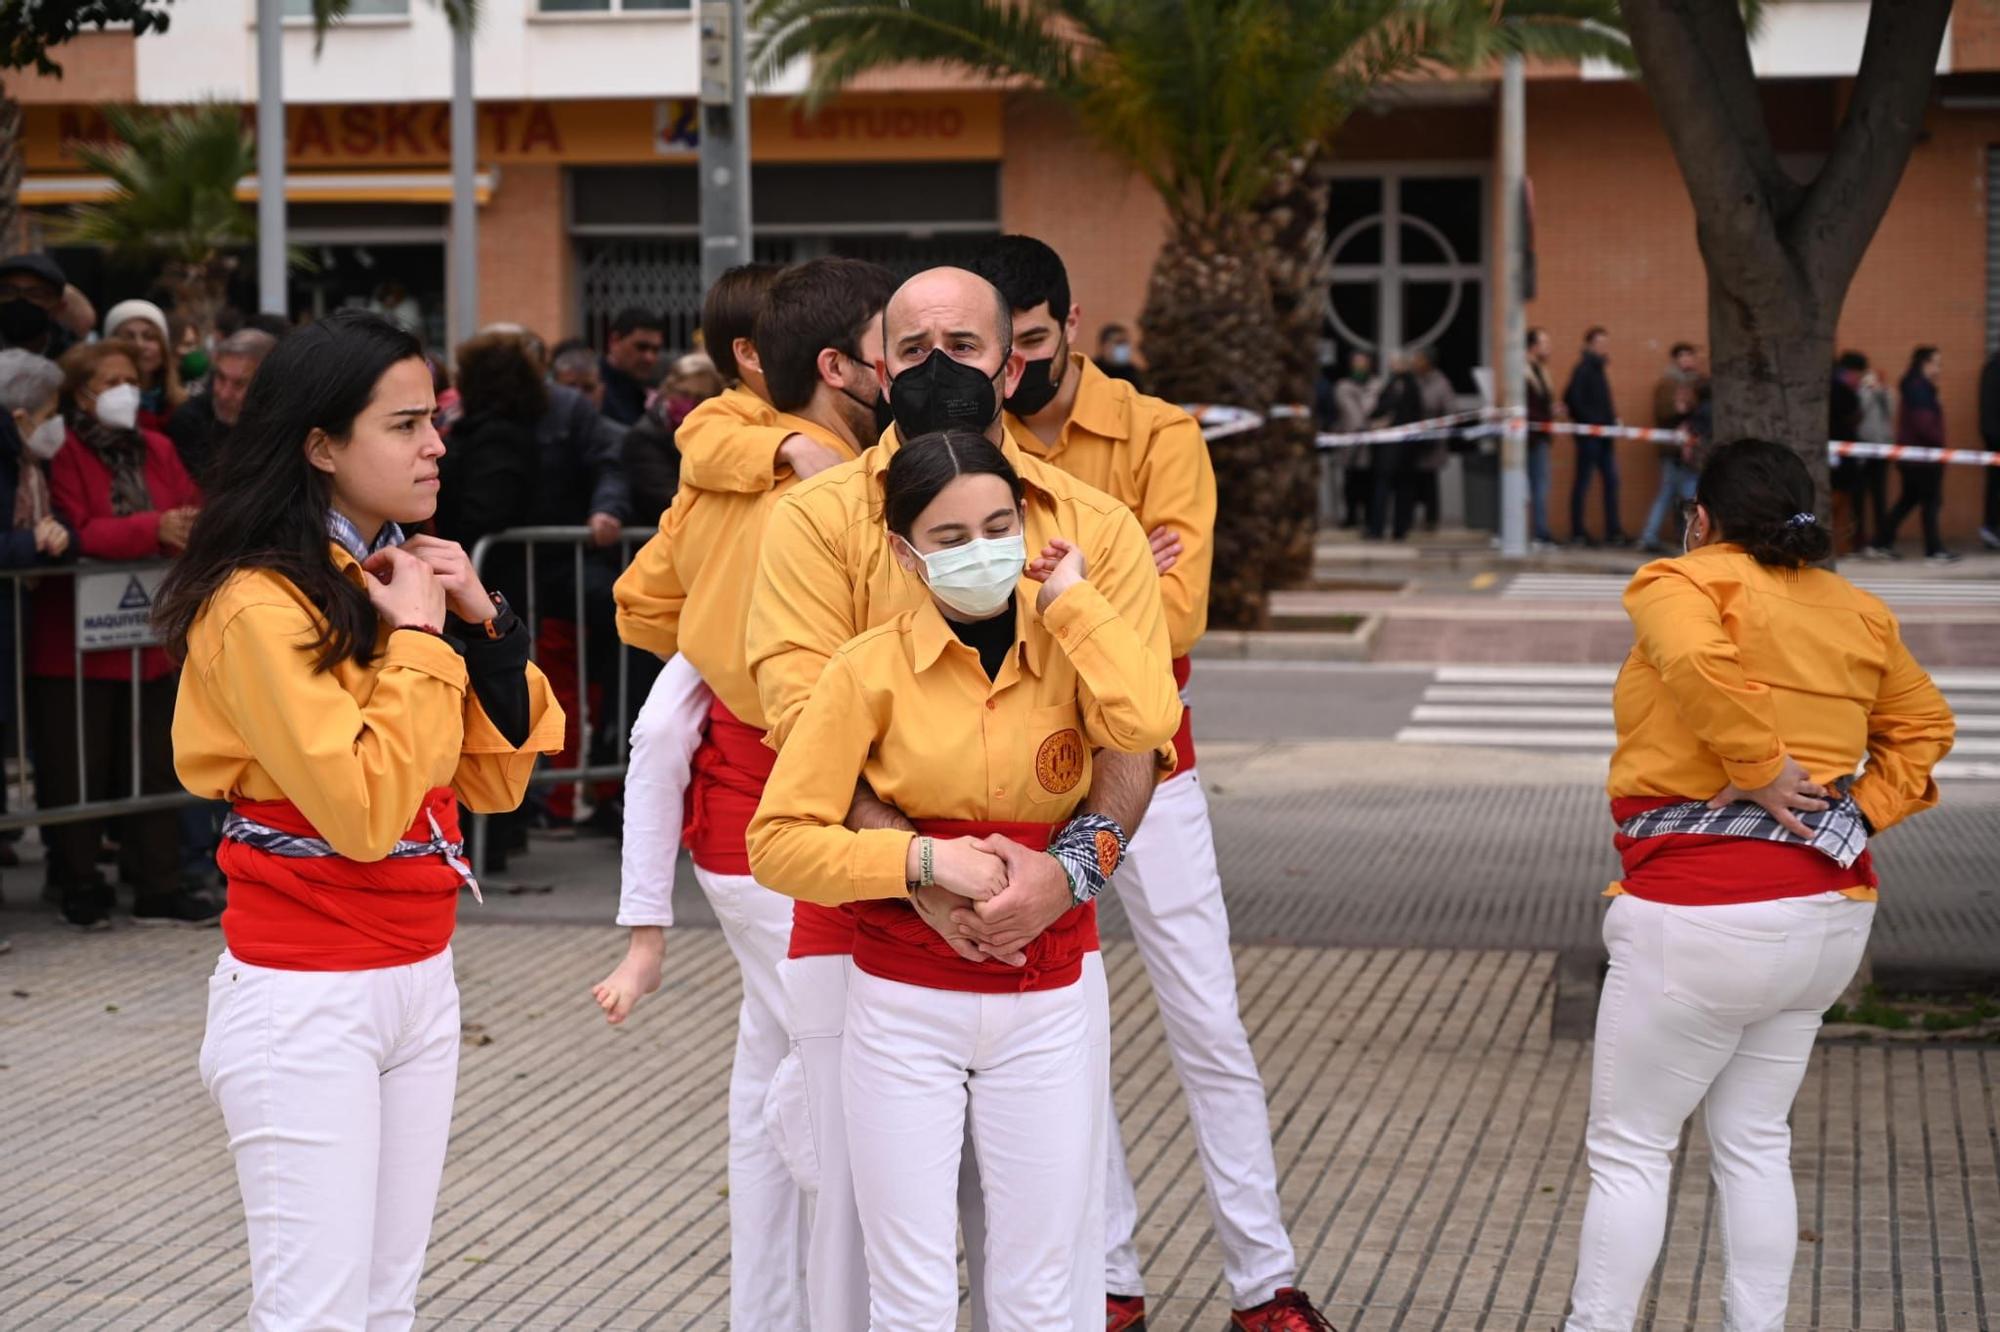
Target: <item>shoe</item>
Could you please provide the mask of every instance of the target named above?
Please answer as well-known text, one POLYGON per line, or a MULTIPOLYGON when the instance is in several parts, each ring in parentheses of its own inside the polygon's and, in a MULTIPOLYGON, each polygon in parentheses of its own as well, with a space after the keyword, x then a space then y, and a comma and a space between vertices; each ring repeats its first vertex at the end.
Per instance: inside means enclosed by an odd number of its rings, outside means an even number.
POLYGON ((0 936, 0 955, 4 955, 11 952, 13 944, 10 940, 0 936))
POLYGON ((1596 540, 1587 533, 1579 533, 1572 536, 1567 543, 1571 548, 1595 548, 1597 544, 1596 540))
POLYGON ((1146 1324, 1144 1300, 1143 1296, 1123 1296, 1107 1293, 1106 1301, 1107 1313, 1106 1332, 1145 1332, 1146 1324))
POLYGON ((1667 553, 1667 547, 1656 539, 1650 539, 1642 542, 1640 548, 1643 553, 1650 556, 1659 556, 1667 553))
POLYGON ((1303 1291, 1290 1287, 1282 1287, 1277 1290, 1273 1299, 1250 1309, 1234 1311, 1224 1332, 1336 1332, 1330 1321, 1316 1309, 1303 1291))
POLYGON ((1983 526, 1979 530, 1978 534, 1980 542, 1986 549, 2000 551, 2000 533, 1989 527, 1983 526))
POLYGON ((136 926, 154 927, 206 928, 218 925, 223 911, 223 906, 206 893, 183 885, 167 894, 136 899, 132 921, 136 926))
POLYGON ((84 884, 64 887, 60 894, 60 913, 65 922, 88 933, 111 929, 111 909, 116 898, 109 885, 100 880, 84 884))
POLYGON ((1960 563, 1963 557, 1955 553, 1947 551, 1939 551, 1927 555, 1924 561, 1928 564, 1938 566, 1946 566, 1960 563))
POLYGON ((1530 542, 1530 552, 1536 554, 1551 553, 1558 549, 1557 543, 1548 538, 1536 538, 1530 542))
POLYGON ((1618 549, 1629 549, 1635 544, 1632 538, 1621 532, 1607 537, 1604 544, 1608 547, 1618 549))
POLYGON ((1858 553, 1859 558, 1871 562, 1885 562, 1894 558, 1893 552, 1880 547, 1870 546, 1862 548, 1858 553))
POLYGON ((624 820, 622 799, 610 799, 597 805, 588 819, 576 825, 578 834, 611 838, 615 840, 622 840, 624 820))

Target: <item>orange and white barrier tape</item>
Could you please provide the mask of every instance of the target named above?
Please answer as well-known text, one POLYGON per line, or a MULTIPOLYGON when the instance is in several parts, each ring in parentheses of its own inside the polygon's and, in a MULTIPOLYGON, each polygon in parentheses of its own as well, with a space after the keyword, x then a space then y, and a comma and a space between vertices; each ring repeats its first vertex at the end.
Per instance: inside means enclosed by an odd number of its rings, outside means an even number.
POLYGON ((1981 450, 1917 446, 1849 441, 1834 441, 1829 443, 1829 453, 1832 458, 1852 457, 1989 466, 2000 466, 2000 453, 1981 450))

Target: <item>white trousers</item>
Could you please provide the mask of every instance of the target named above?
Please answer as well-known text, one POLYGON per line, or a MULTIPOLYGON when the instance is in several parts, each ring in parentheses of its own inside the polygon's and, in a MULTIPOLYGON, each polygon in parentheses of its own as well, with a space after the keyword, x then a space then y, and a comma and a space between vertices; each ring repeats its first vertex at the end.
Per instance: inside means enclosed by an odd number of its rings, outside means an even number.
POLYGON ((683 827, 685 794, 691 779, 691 759, 700 745, 712 695, 689 662, 678 653, 664 664, 634 722, 626 776, 618 926, 673 926, 672 897, 683 827))
POLYGON ((1677 907, 1621 895, 1608 909, 1603 932, 1611 961, 1598 1012, 1587 1145, 1592 1178, 1566 1332, 1629 1332, 1662 1243, 1669 1199, 1671 1160, 1684 1122, 1703 1104, 1724 1250, 1723 1325, 1730 1332, 1776 1332, 1783 1328, 1798 1231, 1787 1116, 1804 1077, 1822 1015, 1848 984, 1866 948, 1875 904, 1829 895, 1736 905, 1677 907))
POLYGON ((867 1258, 873 1332, 949 1332, 956 1326, 958 1298, 955 1233, 960 1159, 968 1123, 979 1162, 986 1222, 984 1302, 993 1332, 1046 1332, 1073 1324, 1080 1302, 1073 1284, 1088 1282, 1101 1318, 1102 1294, 1095 1264, 1078 1272, 1076 1235, 1087 1207, 1088 1177, 1101 1163, 1092 1153, 1095 1105, 1088 1001, 1082 984, 1044 991, 990 995, 930 989, 877 978, 855 968, 850 974, 842 1072, 850 1157, 867 1258))
POLYGON ((458 995, 449 949, 418 964, 360 971, 291 971, 252 966, 223 951, 209 983, 207 1026, 198 1061, 202 1081, 224 1116, 244 1206, 252 1279, 249 1326, 259 1332, 386 1332, 410 1328, 448 1141, 461 1036, 458 995))
POLYGON ((729 1202, 731 1249, 731 1326, 785 1332, 806 1327, 804 1280, 805 1220, 802 1195, 766 1122, 764 1106, 774 1078, 791 1045, 778 969, 789 947, 793 900, 759 885, 751 876, 715 874, 696 865, 695 878, 719 920, 725 938, 738 963, 742 984, 737 1039, 729 1084, 729 1202))
POLYGON ((841 1087, 841 1054, 851 960, 843 954, 786 959, 778 965, 793 1047, 774 1080, 766 1115, 804 1193, 809 1232, 805 1262, 808 1323, 814 1332, 868 1332, 868 1282, 864 1246, 850 1168, 841 1087))
MULTIPOLYGON (((1190 769, 1161 784, 1113 882, 1156 995, 1170 1054, 1183 1088, 1233 1307, 1245 1308, 1268 1301, 1279 1287, 1296 1284, 1296 1261, 1281 1211, 1265 1091, 1239 1010, 1227 914, 1217 867, 1208 808, 1196 771, 1190 769)), ((1114 1111, 1110 1113, 1105 1244, 1106 1289, 1116 1295, 1144 1293, 1136 1241, 1137 1201, 1114 1111)))
MULTIPOLYGON (((1110 1075, 1109 1066, 1110 1019, 1107 982, 1101 951, 1092 950, 1084 955, 1081 981, 1088 1010, 1092 1071, 1096 1084, 1091 1103, 1099 1109, 1092 1119, 1091 1160, 1102 1160, 1108 1148, 1112 1122, 1109 1098, 1110 1075)), ((971 1291, 971 1332, 988 1332, 990 1325, 985 1304, 985 1207, 976 1152, 971 1150, 968 1132, 968 1149, 962 1162, 959 1185, 959 1216, 964 1239, 966 1265, 971 1291)), ((1102 1261, 1106 1198, 1103 1175, 1093 1170, 1086 1181, 1088 1191, 1077 1227, 1077 1272, 1088 1275, 1102 1261)), ((1077 1301, 1074 1328, 1095 1330, 1104 1314, 1103 1289, 1094 1281, 1079 1280, 1074 1285, 1077 1301)))

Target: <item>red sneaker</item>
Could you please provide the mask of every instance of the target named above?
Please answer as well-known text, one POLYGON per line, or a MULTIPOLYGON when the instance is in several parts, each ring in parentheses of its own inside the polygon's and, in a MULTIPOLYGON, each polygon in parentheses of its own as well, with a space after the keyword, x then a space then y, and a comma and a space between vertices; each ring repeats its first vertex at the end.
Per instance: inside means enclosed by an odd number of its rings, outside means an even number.
POLYGON ((1145 1332, 1146 1326, 1144 1297, 1140 1296, 1121 1296, 1108 1294, 1106 1299, 1107 1311, 1106 1332, 1145 1332))
POLYGON ((1225 1332, 1337 1332, 1329 1320, 1317 1310, 1303 1291, 1290 1287, 1281 1287, 1276 1291, 1273 1299, 1250 1309, 1234 1311, 1225 1332))

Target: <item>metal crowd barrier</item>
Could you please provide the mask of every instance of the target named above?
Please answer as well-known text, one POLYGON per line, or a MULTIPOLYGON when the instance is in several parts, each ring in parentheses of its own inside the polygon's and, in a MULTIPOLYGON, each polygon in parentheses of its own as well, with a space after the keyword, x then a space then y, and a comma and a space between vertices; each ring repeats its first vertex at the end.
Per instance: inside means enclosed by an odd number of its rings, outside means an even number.
MULTIPOLYGON (((81 561, 69 565, 1 570, 13 616, 14 765, 6 811, 0 811, 0 830, 67 823, 149 812, 198 802, 184 791, 141 795, 142 656, 154 642, 149 625, 154 596, 168 564, 164 561, 122 563, 81 561), (92 653, 121 650, 130 652, 131 681, 130 780, 127 796, 45 808, 35 808, 27 736, 27 651, 35 589, 60 580, 72 582, 75 607, 71 689, 81 692, 86 641, 92 653)), ((79 797, 87 793, 90 784, 83 707, 79 696, 74 732, 79 797)))
MULTIPOLYGON (((149 620, 166 561, 120 563, 80 561, 46 568, 0 570, 14 618, 13 666, 15 716, 8 807, 0 812, 0 830, 111 818, 203 803, 184 791, 142 795, 142 661, 145 650, 156 645, 149 620), (82 687, 85 652, 129 652, 131 669, 130 779, 125 795, 44 808, 36 806, 28 742, 27 663, 35 589, 60 579, 73 582, 76 606, 70 680, 73 690, 82 687)), ((586 559, 597 550, 614 552, 619 570, 654 532, 651 528, 625 528, 612 546, 596 547, 589 527, 515 528, 483 538, 469 554, 475 568, 485 579, 484 563, 497 546, 523 545, 527 604, 515 607, 531 634, 531 659, 539 659, 541 620, 536 573, 537 556, 570 560, 576 599, 577 763, 562 768, 543 762, 531 778, 531 787, 618 780, 624 776, 629 755, 629 725, 614 727, 614 762, 591 763, 590 650, 585 591, 586 559)), ((628 719, 634 715, 630 651, 619 644, 613 717, 628 719)), ((90 789, 82 705, 78 707, 74 733, 80 794, 90 789)), ((472 832, 475 871, 484 869, 487 818, 476 818, 472 832)))

